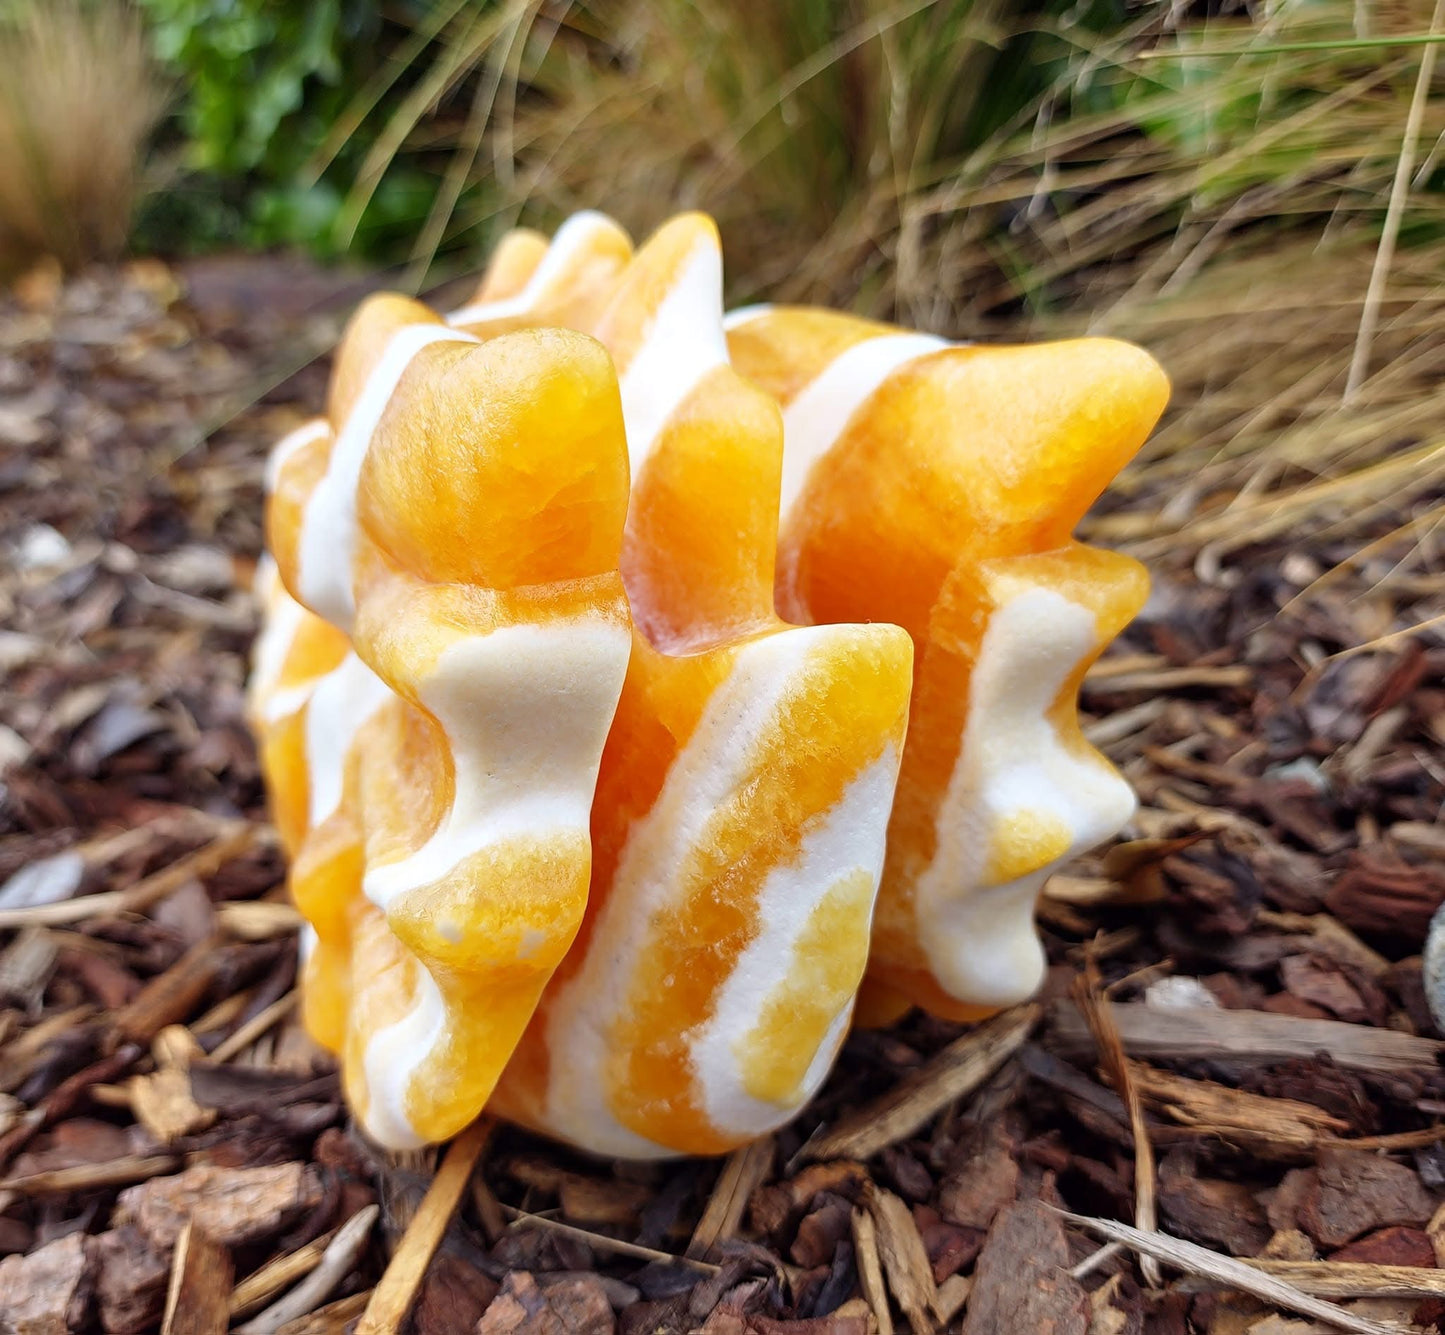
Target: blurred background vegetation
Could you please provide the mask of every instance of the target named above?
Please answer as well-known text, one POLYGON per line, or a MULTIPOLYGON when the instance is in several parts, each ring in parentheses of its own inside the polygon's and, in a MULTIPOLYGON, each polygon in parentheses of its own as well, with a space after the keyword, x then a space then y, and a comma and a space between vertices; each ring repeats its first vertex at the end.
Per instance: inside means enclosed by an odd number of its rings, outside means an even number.
POLYGON ((1434 56, 1445 0, 1022 0, 649 0, 0 0, 0 251, 12 260, 47 251, 71 267, 130 248, 171 256, 213 249, 303 248, 318 258, 389 267, 391 283, 416 291, 480 266, 500 232, 520 221, 548 228, 577 207, 603 208, 640 236, 677 208, 705 208, 722 225, 731 300, 821 301, 959 337, 1039 337, 1095 328, 1147 343, 1176 379, 1176 410, 1119 492, 1125 504, 1092 520, 1095 532, 1140 551, 1189 550, 1211 559, 1297 523, 1330 533, 1365 533, 1387 511, 1419 542, 1439 520, 1445 248, 1445 108, 1435 91, 1434 56), (1130 489, 1166 482, 1169 498, 1146 513, 1126 505, 1130 489))

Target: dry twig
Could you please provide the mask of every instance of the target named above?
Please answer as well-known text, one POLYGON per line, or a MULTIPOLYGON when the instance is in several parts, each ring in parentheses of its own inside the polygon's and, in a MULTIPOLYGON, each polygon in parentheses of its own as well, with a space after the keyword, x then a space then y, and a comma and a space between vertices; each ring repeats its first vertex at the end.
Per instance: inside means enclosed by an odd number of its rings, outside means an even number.
POLYGON ((380 1282, 375 1287, 357 1326, 356 1335, 394 1335, 400 1329, 414 1301, 433 1254, 454 1213, 459 1200, 488 1143, 495 1124, 485 1116, 472 1123, 451 1144, 417 1212, 411 1220, 380 1282))
POLYGON ((914 1133, 950 1103, 980 1087, 1024 1044, 1042 1014, 1038 1005, 1028 1004, 1006 1012, 956 1040, 882 1097, 852 1113, 827 1132, 804 1145, 801 1155, 810 1159, 846 1158, 864 1160, 914 1133))
POLYGON ((1229 1257, 1156 1231, 1145 1231, 1114 1221, 1060 1212, 1068 1222, 1120 1243, 1139 1254, 1150 1256, 1185 1273, 1205 1276, 1229 1288, 1245 1292, 1281 1308, 1307 1315, 1352 1335, 1398 1335, 1396 1328, 1356 1315, 1322 1299, 1310 1295, 1244 1261, 1229 1257))

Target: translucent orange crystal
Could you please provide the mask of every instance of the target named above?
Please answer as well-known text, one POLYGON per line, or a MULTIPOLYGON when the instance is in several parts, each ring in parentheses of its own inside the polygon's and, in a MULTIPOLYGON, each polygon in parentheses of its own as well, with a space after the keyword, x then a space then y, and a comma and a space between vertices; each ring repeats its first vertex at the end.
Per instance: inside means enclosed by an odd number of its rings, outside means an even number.
POLYGON ((584 929, 549 988, 493 1102, 496 1111, 600 1152, 629 1156, 725 1150, 785 1122, 813 1094, 842 1039, 863 972, 887 816, 905 730, 912 652, 907 636, 893 625, 788 626, 774 614, 772 593, 783 432, 776 404, 727 365, 722 323, 720 250, 711 221, 692 214, 670 222, 637 254, 595 329, 620 371, 634 481, 621 562, 634 617, 634 653, 604 757, 592 817, 595 864, 584 929))
MULTIPOLYGON (((307 1023, 321 1041, 341 1052, 348 1097, 364 1124, 386 1144, 420 1143, 453 1134, 483 1105, 582 918, 590 872, 589 815, 600 755, 621 688, 631 642, 617 558, 628 497, 621 407, 609 358, 595 341, 565 330, 520 331, 479 344, 409 303, 379 297, 357 313, 338 356, 329 414, 335 432, 317 435, 320 458, 296 450, 275 469, 271 536, 282 578, 298 601, 348 628, 353 652, 296 697, 299 720, 276 718, 275 689, 258 692, 257 711, 274 790, 308 790, 309 813, 292 868, 292 893, 318 936, 307 966, 307 1023), (305 743, 280 752, 275 738, 286 725, 305 743), (307 558, 331 549, 332 563, 307 558), (327 524, 324 543, 310 529, 327 524)), ((280 681, 301 676, 299 634, 284 653, 280 681)), ((299 605, 291 617, 308 633, 315 620, 299 605)))
POLYGON ((1133 793, 1079 732, 1075 704, 1082 674, 1145 601, 1148 577, 1136 561, 1071 541, 1077 521, 1143 442, 1167 401, 1167 381, 1150 356, 1132 345, 1099 338, 1021 347, 959 346, 826 311, 759 307, 732 317, 728 344, 736 367, 772 392, 782 406, 787 437, 778 586, 779 607, 795 621, 888 618, 907 628, 917 649, 911 729, 888 835, 888 857, 870 957, 868 1009, 878 1019, 916 1004, 952 1018, 973 1018, 1025 998, 1039 983, 1044 959, 1031 923, 1034 903, 1049 872, 1118 829, 1133 811, 1133 793))
POLYGON ((377 1139, 399 1146, 447 1136, 484 1107, 598 1152, 632 1156, 721 1151, 785 1122, 825 1076, 859 997, 870 1021, 916 1004, 959 1018, 986 1013, 1029 993, 1042 965, 1031 908, 1048 871, 1124 823, 1133 805, 1126 785, 1082 739, 1074 709, 1080 676, 1145 596, 1140 566, 1070 539, 1080 515, 1141 442, 1164 404, 1165 380, 1146 353, 1102 338, 1027 348, 966 347, 820 310, 756 308, 722 317, 719 240, 709 219, 685 214, 636 252, 616 224, 586 213, 546 240, 527 231, 506 238, 474 298, 446 322, 405 297, 374 297, 354 319, 337 357, 327 414, 276 447, 267 530, 276 567, 260 581, 268 625, 258 648, 252 707, 297 901, 315 931, 306 969, 306 1023, 341 1058, 352 1107, 377 1139))

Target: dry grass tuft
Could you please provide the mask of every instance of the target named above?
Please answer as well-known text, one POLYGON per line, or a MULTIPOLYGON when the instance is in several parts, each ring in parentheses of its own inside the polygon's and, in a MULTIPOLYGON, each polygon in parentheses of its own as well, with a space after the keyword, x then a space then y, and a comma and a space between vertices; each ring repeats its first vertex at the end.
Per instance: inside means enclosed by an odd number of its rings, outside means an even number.
POLYGON ((356 199, 398 151, 448 152, 447 187, 421 236, 410 277, 418 284, 438 254, 463 253, 517 218, 549 225, 577 207, 603 207, 641 235, 679 207, 711 211, 723 226, 731 299, 821 302, 963 338, 1022 339, 1107 331, 1148 345, 1174 378, 1175 403, 1167 422, 1090 523, 1093 535, 1149 557, 1241 566, 1285 540, 1335 539, 1416 564, 1433 560, 1445 512, 1445 287, 1445 103, 1417 45, 1378 42, 1438 30, 1445 0, 1282 0, 1203 18, 1206 7, 1155 0, 1094 27, 1081 5, 1041 0, 1024 7, 983 0, 807 0, 759 9, 712 0, 565 3, 513 0, 477 12, 450 0, 423 44, 430 62, 405 113, 384 126, 356 199), (470 70, 478 88, 464 125, 448 127, 435 108, 470 70), (488 188, 453 210, 468 178, 488 188))
MULTIPOLYGON (((800 32, 801 5, 772 24, 743 23, 727 5, 662 3, 638 12, 613 62, 555 68, 561 37, 533 82, 551 95, 521 102, 509 132, 521 191, 560 210, 592 202, 644 228, 677 203, 709 208, 723 220, 735 297, 828 302, 955 336, 1019 339, 1105 331, 1145 343, 1169 370, 1176 388, 1173 413, 1091 525, 1093 534, 1155 560, 1247 561, 1246 548, 1308 537, 1368 543, 1393 530, 1407 561, 1432 552, 1445 497, 1445 194, 1437 187, 1445 110, 1416 45, 1276 51, 1283 44, 1354 41, 1360 12, 1353 0, 1281 0, 1248 16, 1198 20, 1177 4, 1146 5, 1126 29, 1097 33, 1042 5, 1028 38, 1007 32, 1013 10, 981 0, 920 4, 859 0, 851 28, 800 32), (1054 56, 1052 81, 1011 110, 1006 104, 1009 56, 1023 40, 1029 59, 1054 56), (1371 277, 1396 176, 1399 247, 1383 251, 1378 326, 1369 338, 1371 277), (1369 352, 1364 380, 1347 394, 1356 346, 1369 352), (1420 151, 1413 172, 1401 149, 1413 139, 1420 151)), ((1439 22, 1436 0, 1396 0, 1370 9, 1374 36, 1426 33, 1439 22)))
POLYGON ((40 254, 52 255, 69 268, 119 252, 127 237, 145 144, 165 102, 137 16, 121 0, 31 0, 21 6, 14 24, 0 32, 0 268, 17 266, 40 254))
MULTIPOLYGON (((1445 512, 1445 287, 1440 282, 1445 242, 1395 255, 1375 337, 1370 373, 1346 406, 1343 398, 1375 252, 1365 244, 1326 247, 1307 237, 1230 255, 1180 292, 1096 316, 1095 331, 1123 333, 1146 344, 1168 368, 1175 383, 1175 410, 1115 488, 1110 511, 1093 517, 1090 533, 1149 559, 1202 555, 1209 566, 1252 546, 1307 536, 1365 542, 1393 529, 1403 551, 1425 556, 1445 512)), ((1044 329, 1067 330, 1072 322, 1044 322, 1044 329)))

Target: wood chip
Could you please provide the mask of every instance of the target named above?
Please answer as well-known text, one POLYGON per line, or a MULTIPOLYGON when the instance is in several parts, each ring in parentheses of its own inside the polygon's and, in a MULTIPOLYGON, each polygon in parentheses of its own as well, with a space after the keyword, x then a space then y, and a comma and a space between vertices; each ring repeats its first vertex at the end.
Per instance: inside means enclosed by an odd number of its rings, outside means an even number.
MULTIPOLYGON (((1114 1017, 1121 1040, 1129 1055, 1151 1060, 1234 1059, 1257 1065, 1326 1053, 1340 1066, 1383 1076, 1435 1070, 1445 1043, 1391 1030, 1329 1020, 1306 1019, 1258 1011, 1205 1008, 1162 1008, 1137 1002, 1115 1005, 1114 1017)), ((1083 1016, 1074 1002, 1059 1002, 1050 1010, 1050 1032, 1055 1047, 1066 1055, 1088 1057, 1094 1044, 1083 1016)))
POLYGON ((197 1104, 192 1094, 189 1074, 186 1070, 170 1067, 148 1075, 133 1077, 127 1084, 128 1102, 137 1120, 160 1142, 167 1145, 211 1125, 216 1120, 216 1111, 197 1104))
POLYGON ((59 953, 53 934, 42 928, 32 927, 22 932, 0 955, 0 999, 10 997, 27 1006, 37 1002, 54 967, 59 953))
POLYGON ((506 1219, 501 1205, 491 1188, 480 1174, 473 1176, 470 1188, 472 1202, 488 1245, 493 1245, 506 1229, 506 1219))
POLYGON ((1247 686, 1254 680, 1254 669, 1246 664, 1214 666, 1191 666, 1110 674, 1103 682, 1092 674, 1086 679, 1086 687, 1097 686, 1111 693, 1164 692, 1186 687, 1199 688, 1225 688, 1247 686))
POLYGON ((240 940, 256 942, 298 932, 304 920, 294 906, 281 901, 257 900, 229 902, 216 907, 216 920, 218 928, 227 935, 240 940))
POLYGON ((1300 1226, 1325 1247, 1339 1247, 1375 1228, 1391 1225, 1426 1225, 1430 1220, 1437 1204, 1412 1168, 1378 1155, 1330 1146, 1319 1151, 1317 1171, 1304 1195, 1299 1211, 1300 1226))
POLYGON ((151 980, 131 1002, 113 1015, 111 1027, 111 1042, 118 1042, 122 1039, 147 1044, 165 1027, 188 1017, 218 977, 226 959, 218 938, 212 938, 192 947, 171 967, 151 980))
POLYGON ((241 1054, 277 1023, 293 1011, 297 1003, 298 993, 294 989, 255 1015, 215 1048, 211 1055, 212 1063, 222 1064, 241 1054))
POLYGON ((161 1335, 224 1335, 228 1327, 233 1264, 228 1251, 188 1222, 182 1229, 175 1248, 161 1335))
POLYGON ((1436 1297, 1445 1299, 1445 1272, 1432 1268, 1329 1261, 1296 1261, 1255 1258, 1242 1258, 1255 1269, 1282 1280, 1306 1294, 1326 1299, 1436 1297))
POLYGON ((282 1327, 276 1335, 341 1335, 352 1330, 373 1295, 374 1289, 338 1300, 307 1316, 299 1318, 282 1327))
POLYGON ((170 1254, 157 1252, 137 1229, 127 1226, 100 1234, 95 1240, 97 1267, 96 1294, 98 1313, 103 1330, 114 1335, 128 1335, 132 1332, 150 1332, 158 1329, 162 1319, 172 1270, 170 1254))
POLYGON ((982 1085, 1023 1045, 1040 1019, 1041 1009, 1031 1003, 1007 1011, 953 1042, 883 1097, 847 1116, 829 1131, 806 1144, 801 1153, 811 1159, 844 1158, 864 1160, 915 1133, 946 1106, 982 1085))
POLYGON ((874 1218, 867 1208, 860 1206, 855 1208, 852 1218, 852 1234, 861 1291, 872 1312, 879 1335, 893 1335, 893 1326, 887 1290, 885 1286, 874 1218))
POLYGON ((179 1160, 173 1155, 131 1155, 105 1162, 83 1164, 13 1177, 0 1181, 0 1190, 13 1191, 26 1196, 54 1195, 145 1182, 172 1171, 178 1166, 179 1160))
POLYGON ((938 1289, 935 1305, 939 1321, 945 1327, 949 1326, 966 1305, 973 1285, 973 1277, 955 1273, 942 1283, 938 1289))
POLYGON ((1012 1204, 999 1213, 976 1265, 961 1335, 1002 1335, 1006 1332, 1048 1332, 1052 1335, 1086 1335, 1090 1310, 1087 1293, 1068 1271, 1069 1247, 1058 1215, 1041 1202, 1034 1200, 1012 1204))
POLYGON ((366 1247, 379 1214, 379 1207, 374 1204, 364 1207, 342 1225, 326 1248, 317 1265, 291 1292, 238 1329, 237 1335, 271 1335, 290 1322, 309 1314, 323 1304, 340 1282, 352 1273, 366 1247))
POLYGON ((515 1155, 500 1166, 500 1171, 527 1186, 558 1195, 563 1216, 570 1221, 582 1225, 611 1225, 625 1228, 635 1226, 639 1215, 653 1198, 654 1190, 643 1184, 572 1171, 546 1157, 537 1155, 515 1155))
POLYGON ((0 1137, 0 1165, 6 1163, 40 1128, 68 1115, 94 1085, 111 1080, 131 1065, 144 1051, 138 1045, 130 1044, 67 1078, 48 1095, 39 1106, 30 1110, 0 1137))
POLYGON ((296 1250, 276 1257, 235 1285, 231 1298, 231 1317, 235 1319, 249 1315, 270 1302, 316 1267, 337 1230, 333 1229, 296 1250))
POLYGON ((913 1335, 933 1335, 936 1317, 937 1291, 926 1249, 908 1206, 897 1196, 883 1188, 872 1186, 865 1192, 865 1205, 875 1225, 879 1257, 890 1289, 907 1317, 913 1335))
POLYGON ((774 1153, 773 1137, 766 1137, 733 1151, 726 1159, 702 1216, 689 1242, 685 1255, 691 1259, 704 1259, 718 1243, 735 1237, 752 1194, 766 1179, 772 1168, 774 1153))
POLYGON ((513 1271, 507 1275, 501 1290, 477 1323, 474 1335, 613 1335, 615 1322, 606 1286, 598 1276, 582 1273, 549 1276, 545 1287, 539 1285, 537 1277, 526 1271, 513 1271))
POLYGON ((200 1163, 173 1177, 160 1177, 121 1193, 115 1212, 115 1224, 135 1223, 158 1247, 172 1246, 187 1223, 195 1224, 222 1245, 240 1246, 274 1236, 290 1220, 319 1204, 323 1195, 316 1167, 295 1162, 236 1169, 200 1163))
POLYGON ((1268 1097, 1209 1081, 1190 1079, 1138 1062, 1130 1064, 1135 1085, 1151 1106, 1180 1123, 1232 1143, 1246 1144, 1266 1157, 1291 1156, 1313 1151, 1325 1139, 1333 1138, 1348 1130, 1348 1123, 1309 1103, 1293 1099, 1268 1097))
POLYGON ((25 1256, 10 1256, 0 1260, 0 1330, 9 1335, 70 1335, 82 1327, 93 1284, 94 1252, 91 1241, 84 1233, 75 1232, 47 1244, 25 1256))
POLYGON ((456 1209, 461 1196, 491 1136, 495 1124, 485 1116, 470 1124, 450 1146, 436 1175, 371 1297, 357 1326, 356 1335, 395 1335, 409 1312, 431 1258, 456 1209))

